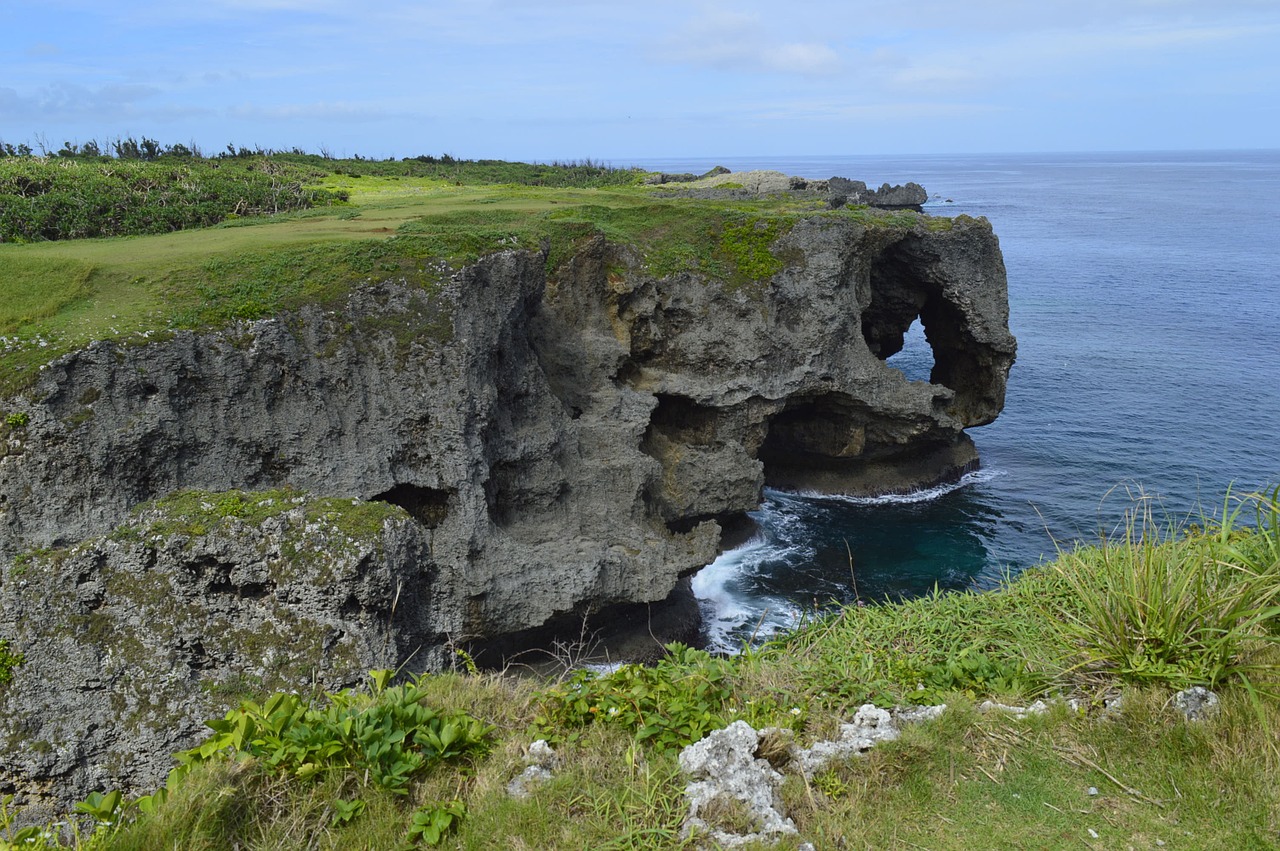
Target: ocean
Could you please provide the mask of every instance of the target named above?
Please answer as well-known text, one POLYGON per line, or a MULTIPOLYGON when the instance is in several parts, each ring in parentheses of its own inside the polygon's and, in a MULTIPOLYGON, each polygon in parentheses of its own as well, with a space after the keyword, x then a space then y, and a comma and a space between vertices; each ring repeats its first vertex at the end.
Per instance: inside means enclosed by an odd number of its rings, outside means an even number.
MULTIPOLYGON (((986 589, 1080 541, 1092 542, 1118 527, 1137 499, 1153 500, 1158 515, 1177 523, 1220 512, 1225 495, 1280 485, 1280 151, 920 156, 775 157, 644 161, 644 168, 701 173, 718 164, 734 170, 771 169, 812 178, 846 176, 874 185, 915 181, 927 188, 929 214, 986 216, 1000 239, 1008 273, 1011 325, 1019 346, 1004 411, 994 424, 971 430, 983 467, 952 486, 900 497, 865 500, 768 492, 754 516, 760 533, 702 570, 694 579, 712 646, 728 651, 790 627, 808 613, 834 604, 909 597, 940 590, 986 589)), ((933 357, 916 326, 904 350, 891 361, 912 377, 926 377, 933 357)))

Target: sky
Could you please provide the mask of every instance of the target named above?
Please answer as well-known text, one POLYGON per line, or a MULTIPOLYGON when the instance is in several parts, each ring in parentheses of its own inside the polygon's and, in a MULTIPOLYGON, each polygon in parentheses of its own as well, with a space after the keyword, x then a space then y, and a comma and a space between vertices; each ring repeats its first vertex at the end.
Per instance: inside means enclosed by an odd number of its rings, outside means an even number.
POLYGON ((655 158, 1280 148, 1280 0, 680 0, 453 0, 350 2, 343 0, 203 0, 199 3, 115 0, 0 1, 0 141, 48 146, 129 136, 198 145, 208 154, 236 145, 383 158, 428 154, 543 161, 591 158, 624 167, 655 158))

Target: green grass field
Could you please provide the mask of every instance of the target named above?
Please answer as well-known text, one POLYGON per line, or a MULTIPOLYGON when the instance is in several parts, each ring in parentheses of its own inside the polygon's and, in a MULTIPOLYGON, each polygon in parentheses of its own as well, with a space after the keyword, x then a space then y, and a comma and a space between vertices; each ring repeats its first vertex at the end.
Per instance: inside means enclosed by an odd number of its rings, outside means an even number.
MULTIPOLYGON (((782 265, 768 247, 798 216, 818 214, 853 218, 875 226, 912 227, 924 220, 929 228, 951 221, 855 208, 827 211, 821 201, 780 198, 740 201, 704 201, 658 197, 650 188, 634 185, 579 187, 484 182, 462 169, 455 179, 380 173, 374 165, 414 172, 415 163, 361 163, 337 164, 303 188, 339 191, 349 199, 344 203, 270 216, 231 218, 216 226, 149 235, 0 244, 0 344, 6 359, 0 371, 0 398, 29 386, 42 363, 94 340, 124 340, 179 328, 212 329, 235 319, 255 319, 308 302, 332 298, 370 278, 404 275, 428 285, 427 261, 468 262, 498 247, 552 245, 549 272, 583 238, 597 234, 638 247, 654 275, 696 270, 731 287, 757 287, 782 265)), ((526 180, 546 180, 546 169, 509 173, 526 180)), ((492 165, 478 172, 487 180, 510 174, 492 165)), ((635 184, 636 174, 609 172, 617 180, 635 184)))

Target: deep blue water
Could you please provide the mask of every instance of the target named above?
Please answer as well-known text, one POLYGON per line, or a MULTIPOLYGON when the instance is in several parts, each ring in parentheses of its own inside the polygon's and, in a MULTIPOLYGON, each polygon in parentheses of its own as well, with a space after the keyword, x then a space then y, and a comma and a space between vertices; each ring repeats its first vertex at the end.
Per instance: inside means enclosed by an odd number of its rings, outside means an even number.
MULTIPOLYGON (((1216 511, 1229 485, 1240 492, 1280 482, 1280 151, 1090 154, 975 155, 916 157, 743 158, 644 162, 645 168, 701 172, 720 163, 734 170, 768 168, 814 178, 842 175, 875 185, 915 180, 930 192, 929 213, 986 216, 999 236, 1008 272, 1012 330, 1020 343, 1004 411, 994 425, 972 430, 984 468, 957 488, 897 501, 863 502, 769 493, 755 517, 762 530, 754 541, 723 556, 694 580, 708 614, 712 640, 726 645, 791 624, 799 612, 836 599, 873 599, 917 595, 933 588, 987 588, 1076 540, 1093 540, 1120 521, 1137 493, 1157 498, 1171 519, 1216 511)), ((907 372, 926 370, 932 356, 920 335, 895 362, 907 372)))

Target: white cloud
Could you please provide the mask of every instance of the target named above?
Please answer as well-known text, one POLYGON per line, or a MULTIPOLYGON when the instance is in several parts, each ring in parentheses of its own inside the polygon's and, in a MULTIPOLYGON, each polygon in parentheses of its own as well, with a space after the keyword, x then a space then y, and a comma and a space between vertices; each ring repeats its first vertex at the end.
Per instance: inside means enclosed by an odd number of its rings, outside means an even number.
POLYGON ((11 120, 53 119, 114 117, 139 111, 140 105, 158 94, 159 90, 151 86, 120 84, 88 87, 66 82, 55 82, 30 95, 23 95, 11 88, 0 88, 0 117, 11 120))
POLYGON ((839 70, 841 63, 838 54, 828 45, 816 43, 791 43, 773 47, 764 48, 759 55, 768 69, 788 73, 823 75, 833 73, 839 70))
POLYGON ((830 45, 820 41, 796 40, 787 32, 780 39, 771 33, 759 15, 739 12, 711 11, 688 21, 680 30, 666 38, 658 56, 665 61, 707 67, 723 70, 823 76, 836 73, 842 66, 841 58, 830 45))
POLYGON ((1124 27, 1047 29, 1013 35, 1005 34, 967 43, 963 47, 930 51, 923 61, 906 60, 886 70, 884 79, 890 90, 908 94, 940 94, 998 89, 1030 82, 1051 80, 1068 81, 1084 75, 1110 74, 1113 85, 1132 85, 1121 69, 1145 62, 1173 61, 1179 56, 1189 65, 1199 64, 1204 74, 1214 70, 1207 51, 1221 51, 1233 44, 1280 34, 1280 26, 1242 27, 1216 26, 1184 26, 1143 24, 1124 27))
POLYGON ((854 103, 847 100, 830 99, 788 102, 760 105, 748 110, 746 117, 751 120, 789 122, 844 122, 851 121, 867 123, 937 121, 987 115, 1002 111, 1002 108, 985 103, 944 101, 881 101, 865 103, 854 103))

